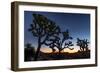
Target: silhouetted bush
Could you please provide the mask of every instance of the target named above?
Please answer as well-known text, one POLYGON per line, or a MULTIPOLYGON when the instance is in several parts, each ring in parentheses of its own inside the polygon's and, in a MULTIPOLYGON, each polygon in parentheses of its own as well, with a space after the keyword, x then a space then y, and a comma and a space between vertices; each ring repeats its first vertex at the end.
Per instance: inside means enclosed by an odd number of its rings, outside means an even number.
POLYGON ((31 46, 32 45, 28 43, 27 45, 26 43, 26 47, 24 49, 24 61, 33 61, 34 59, 35 52, 35 48, 31 46))

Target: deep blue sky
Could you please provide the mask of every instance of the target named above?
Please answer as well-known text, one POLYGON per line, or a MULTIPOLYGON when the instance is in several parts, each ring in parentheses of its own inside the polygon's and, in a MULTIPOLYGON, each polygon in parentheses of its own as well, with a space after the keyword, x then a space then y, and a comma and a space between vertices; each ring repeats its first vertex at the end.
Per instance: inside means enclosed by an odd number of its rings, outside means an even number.
POLYGON ((33 46, 34 44, 35 48, 37 43, 37 38, 34 38, 31 33, 31 32, 28 31, 29 27, 30 29, 30 25, 32 22, 33 18, 32 14, 35 13, 44 15, 46 17, 51 20, 55 21, 57 25, 59 25, 62 31, 67 30, 65 29, 69 29, 69 32, 72 37, 73 37, 73 41, 76 46, 76 42, 75 44, 77 38, 86 39, 90 40, 90 14, 86 14, 72 13, 60 13, 56 12, 58 13, 54 12, 38 12, 34 11, 36 12, 30 11, 25 11, 24 14, 24 40, 25 44, 28 43, 32 43, 33 46))

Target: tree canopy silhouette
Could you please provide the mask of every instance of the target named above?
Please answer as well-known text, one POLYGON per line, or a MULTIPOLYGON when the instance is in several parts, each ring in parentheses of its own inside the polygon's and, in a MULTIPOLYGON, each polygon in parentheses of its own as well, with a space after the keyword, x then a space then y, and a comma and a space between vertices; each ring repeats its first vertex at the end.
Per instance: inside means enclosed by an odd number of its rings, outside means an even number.
POLYGON ((49 43, 45 43, 45 45, 46 45, 53 49, 54 52, 55 50, 54 49, 55 47, 58 48, 59 52, 60 55, 60 53, 63 49, 67 48, 71 49, 68 47, 73 46, 72 42, 70 41, 66 41, 73 38, 69 35, 69 31, 67 30, 63 32, 60 32, 61 35, 57 36, 54 37, 56 38, 50 38, 47 40, 51 42, 49 43), (62 38, 61 36, 62 34, 62 38))
POLYGON ((77 38, 77 46, 80 46, 80 50, 83 51, 85 50, 88 51, 88 45, 89 43, 87 39, 81 39, 77 38))
POLYGON ((38 54, 39 56, 40 49, 42 45, 47 43, 47 40, 49 40, 49 38, 54 38, 59 35, 60 31, 59 25, 58 27, 55 22, 42 15, 38 14, 33 14, 33 22, 34 23, 30 24, 29 32, 30 31, 34 37, 37 37, 38 43, 36 44, 38 44, 36 53, 35 54, 34 60, 35 62, 38 58, 38 54))

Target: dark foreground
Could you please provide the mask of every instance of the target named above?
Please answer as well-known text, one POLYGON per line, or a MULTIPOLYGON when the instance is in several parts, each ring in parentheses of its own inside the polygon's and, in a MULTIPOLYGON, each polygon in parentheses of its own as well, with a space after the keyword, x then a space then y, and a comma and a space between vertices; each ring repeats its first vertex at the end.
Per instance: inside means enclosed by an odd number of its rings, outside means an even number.
MULTIPOLYGON (((75 53, 65 53, 67 52, 63 53, 58 54, 60 53, 46 53, 40 52, 39 55, 38 61, 49 60, 62 60, 67 59, 65 60, 70 59, 85 59, 90 58, 90 50, 86 51, 81 51, 83 52, 79 51, 75 53)), ((26 53, 25 54, 24 61, 34 61, 34 54, 33 54, 30 52, 26 53)))

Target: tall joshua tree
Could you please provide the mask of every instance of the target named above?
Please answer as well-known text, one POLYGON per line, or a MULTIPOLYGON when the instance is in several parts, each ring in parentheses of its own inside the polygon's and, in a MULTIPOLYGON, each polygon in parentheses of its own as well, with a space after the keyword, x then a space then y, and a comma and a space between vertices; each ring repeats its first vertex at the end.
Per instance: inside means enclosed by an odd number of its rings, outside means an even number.
POLYGON ((37 50, 35 54, 34 60, 35 62, 38 58, 38 57, 40 50, 41 46, 46 43, 47 40, 51 37, 53 37, 59 35, 60 31, 60 28, 56 25, 57 24, 46 17, 42 15, 38 14, 33 14, 33 23, 31 24, 30 25, 29 31, 32 33, 33 37, 37 37, 38 43, 37 42, 38 46, 37 44, 37 50))

